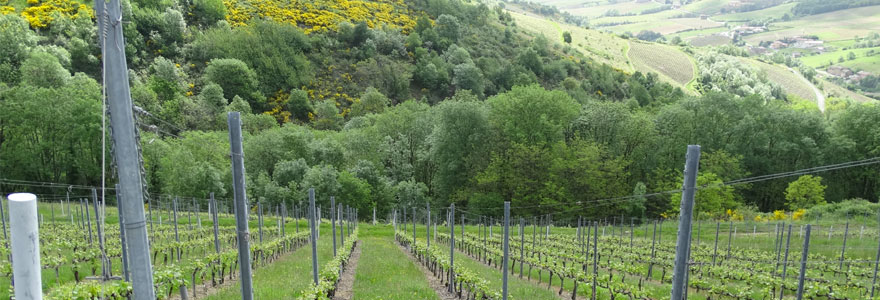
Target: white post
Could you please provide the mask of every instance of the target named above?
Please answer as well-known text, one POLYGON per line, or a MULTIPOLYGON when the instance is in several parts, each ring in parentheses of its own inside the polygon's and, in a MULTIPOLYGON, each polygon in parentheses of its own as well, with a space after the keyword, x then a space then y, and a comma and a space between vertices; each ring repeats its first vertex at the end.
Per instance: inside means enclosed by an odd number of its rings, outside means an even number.
POLYGON ((10 219, 13 276, 16 282, 14 293, 16 299, 42 299, 40 249, 37 210, 37 199, 34 194, 26 193, 16 193, 8 196, 10 219))

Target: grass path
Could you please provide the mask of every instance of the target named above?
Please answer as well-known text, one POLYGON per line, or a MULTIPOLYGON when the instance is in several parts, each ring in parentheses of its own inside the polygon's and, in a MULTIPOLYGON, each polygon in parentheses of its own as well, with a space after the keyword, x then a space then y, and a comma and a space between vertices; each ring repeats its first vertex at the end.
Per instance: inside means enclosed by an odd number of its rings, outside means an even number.
POLYGON ((393 229, 387 225, 370 225, 362 224, 360 234, 362 253, 356 271, 352 299, 439 299, 436 293, 429 285, 424 273, 403 253, 399 250, 393 238, 393 229))
MULTIPOLYGON (((306 245, 269 265, 256 269, 253 274, 254 299, 293 299, 312 282, 311 245, 306 245)), ((323 235, 317 243, 319 272, 322 266, 332 258, 332 236, 324 223, 322 230, 323 235)), ((222 299, 241 299, 240 284, 237 283, 205 299, 217 300, 222 299)))

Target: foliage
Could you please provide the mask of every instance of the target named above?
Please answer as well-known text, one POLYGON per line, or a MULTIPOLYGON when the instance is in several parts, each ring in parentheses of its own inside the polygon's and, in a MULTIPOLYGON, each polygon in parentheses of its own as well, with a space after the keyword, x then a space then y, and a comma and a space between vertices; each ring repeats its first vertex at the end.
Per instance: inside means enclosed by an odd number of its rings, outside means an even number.
POLYGON ((814 206, 823 204, 825 203, 824 192, 827 187, 821 184, 822 177, 808 175, 803 175, 796 180, 790 183, 785 192, 786 203, 790 209, 808 209, 814 206))
POLYGON ((259 93, 256 73, 252 70, 243 62, 237 59, 214 59, 209 62, 205 72, 205 81, 220 85, 223 89, 224 98, 228 99, 232 99, 237 96, 247 100, 249 104, 252 108, 263 107, 263 103, 259 102, 262 96, 259 93))
POLYGON ((306 33, 336 30, 341 22, 357 23, 363 22, 370 27, 379 27, 385 24, 409 31, 415 26, 414 13, 402 0, 364 1, 358 0, 327 0, 303 2, 299 1, 286 2, 266 0, 224 0, 228 13, 226 18, 233 26, 245 26, 253 19, 264 17, 276 21, 304 27, 306 33))

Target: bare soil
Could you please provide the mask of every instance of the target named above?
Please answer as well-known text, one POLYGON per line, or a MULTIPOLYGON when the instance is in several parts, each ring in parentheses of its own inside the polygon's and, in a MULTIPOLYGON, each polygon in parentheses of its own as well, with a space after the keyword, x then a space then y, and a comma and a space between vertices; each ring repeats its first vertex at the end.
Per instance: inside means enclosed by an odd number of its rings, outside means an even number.
POLYGON ((337 285, 333 300, 350 300, 353 296, 353 285, 355 278, 356 271, 361 253, 361 246, 362 242, 358 241, 355 246, 349 259, 349 262, 341 277, 337 285))

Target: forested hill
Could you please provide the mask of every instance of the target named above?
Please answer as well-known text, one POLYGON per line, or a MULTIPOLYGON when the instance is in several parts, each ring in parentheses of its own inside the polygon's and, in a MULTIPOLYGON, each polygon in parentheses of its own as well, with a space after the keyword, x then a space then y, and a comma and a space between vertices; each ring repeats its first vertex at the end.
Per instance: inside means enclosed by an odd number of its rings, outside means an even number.
MULTIPOLYGON (((324 203, 331 194, 368 214, 374 206, 381 217, 396 206, 420 203, 450 204, 491 215, 502 201, 571 208, 570 215, 661 216, 675 213, 674 195, 578 206, 572 203, 678 188, 686 144, 703 145, 700 185, 880 155, 880 107, 838 102, 824 116, 813 106, 757 96, 714 93, 694 98, 659 80, 656 74, 627 74, 584 58, 577 50, 521 31, 505 11, 477 2, 466 3, 455 0, 399 1, 160 0, 123 2, 125 36, 133 99, 138 108, 148 188, 156 194, 204 198, 210 191, 223 198, 231 193, 225 111, 245 111, 245 159, 250 199, 271 203, 301 203, 306 188, 315 187, 324 203)), ((88 185, 100 184, 101 142, 100 59, 93 10, 74 0, 0 0, 0 133, 0 178, 88 185)), ((697 207, 704 215, 721 216, 726 209, 782 209, 792 207, 784 193, 793 177, 760 183, 700 190, 697 207)), ((864 167, 835 172, 824 178, 829 202, 855 197, 877 200, 880 190, 877 168, 864 167)), ((5 181, 3 192, 24 188, 5 181)), ((545 213, 537 209, 519 214, 545 213)))

